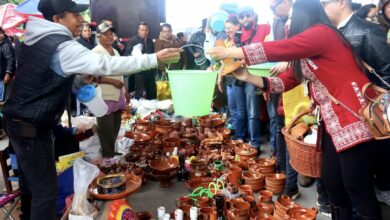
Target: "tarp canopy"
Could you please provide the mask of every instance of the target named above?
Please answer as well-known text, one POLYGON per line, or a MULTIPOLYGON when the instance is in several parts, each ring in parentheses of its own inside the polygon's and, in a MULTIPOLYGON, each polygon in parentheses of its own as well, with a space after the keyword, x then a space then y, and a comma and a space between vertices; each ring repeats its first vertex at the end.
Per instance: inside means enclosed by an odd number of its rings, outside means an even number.
POLYGON ((16 5, 8 3, 7 4, 1 5, 0 8, 0 26, 5 30, 7 34, 12 35, 13 35, 18 32, 21 32, 21 30, 17 28, 19 26, 24 23, 27 19, 27 16, 25 16, 16 12, 16 5))

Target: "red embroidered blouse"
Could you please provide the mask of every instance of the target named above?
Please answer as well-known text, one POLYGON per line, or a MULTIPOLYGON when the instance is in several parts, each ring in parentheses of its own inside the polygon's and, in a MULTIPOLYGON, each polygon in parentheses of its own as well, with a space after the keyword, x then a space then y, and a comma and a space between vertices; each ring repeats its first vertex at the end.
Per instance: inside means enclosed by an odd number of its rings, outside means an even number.
MULTIPOLYGON (((367 125, 352 113, 342 106, 334 104, 326 94, 326 90, 337 99, 345 105, 349 107, 353 112, 358 113, 360 108, 365 104, 365 100, 360 92, 363 85, 369 82, 367 77, 358 66, 351 50, 340 39, 336 32, 329 27, 324 25, 315 25, 300 34, 288 39, 277 41, 259 43, 246 46, 242 48, 245 56, 246 63, 250 65, 259 63, 279 61, 287 61, 301 59, 302 72, 306 78, 311 82, 310 87, 311 95, 315 102, 320 106, 321 114, 326 130, 331 137, 337 151, 340 152, 357 145, 357 144, 371 140, 372 136, 367 125)), ((291 70, 290 70, 276 77, 271 77, 267 78, 270 92, 277 93, 281 93, 291 89, 298 85, 291 70)))

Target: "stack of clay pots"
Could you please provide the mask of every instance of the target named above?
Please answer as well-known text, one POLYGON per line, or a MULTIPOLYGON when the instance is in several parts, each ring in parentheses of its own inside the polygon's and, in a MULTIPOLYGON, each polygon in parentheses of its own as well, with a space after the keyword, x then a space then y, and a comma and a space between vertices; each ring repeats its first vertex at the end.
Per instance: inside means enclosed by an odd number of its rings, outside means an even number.
POLYGON ((241 143, 243 144, 237 144, 235 150, 236 155, 239 157, 239 161, 241 162, 241 167, 244 169, 248 169, 249 165, 248 162, 256 157, 257 153, 257 150, 249 144, 241 143))
POLYGON ((295 207, 287 210, 285 217, 285 219, 294 220, 315 220, 318 213, 318 209, 316 208, 310 208, 312 209, 305 208, 295 207))
POLYGON ((285 219, 287 210, 288 210, 291 208, 300 207, 300 206, 292 201, 289 196, 285 195, 282 195, 281 197, 280 195, 275 203, 274 215, 274 219, 281 220, 285 219))
POLYGON ((251 170, 255 170, 265 175, 275 173, 276 169, 276 165, 275 167, 276 162, 275 159, 271 158, 260 158, 256 160, 255 159, 255 163, 251 163, 250 168, 251 170))
POLYGON ((250 185, 252 188, 253 192, 257 192, 265 188, 265 176, 261 174, 262 173, 249 171, 249 172, 243 174, 242 179, 243 179, 245 184, 250 185))
POLYGON ((268 190, 272 191, 274 195, 278 195, 278 194, 282 193, 283 189, 284 189, 285 185, 286 176, 283 174, 269 174, 267 175, 266 176, 266 181, 265 188, 268 190))

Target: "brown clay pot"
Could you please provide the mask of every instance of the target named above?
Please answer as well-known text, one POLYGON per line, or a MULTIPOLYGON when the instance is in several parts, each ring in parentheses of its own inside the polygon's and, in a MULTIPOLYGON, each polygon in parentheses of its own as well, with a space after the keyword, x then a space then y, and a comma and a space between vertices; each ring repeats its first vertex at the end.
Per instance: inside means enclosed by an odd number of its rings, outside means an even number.
POLYGON ((274 211, 274 204, 272 203, 261 203, 257 205, 259 212, 260 213, 264 213, 272 215, 274 211))
POLYGON ((272 198, 273 194, 271 191, 267 190, 261 190, 258 194, 258 203, 268 203, 272 202, 272 198))
POLYGON ((196 205, 200 208, 209 207, 210 205, 210 201, 208 197, 198 197, 196 203, 196 205))
POLYGON ((200 219, 205 220, 216 220, 217 218, 217 213, 215 209, 211 207, 202 207, 204 208, 200 208, 199 212, 200 216, 199 215, 200 219))
POLYGON ((243 184, 245 185, 242 185, 238 186, 239 189, 241 193, 245 196, 253 196, 253 191, 251 185, 243 184))
POLYGON ((191 207, 192 203, 193 205, 192 198, 188 196, 183 196, 177 199, 176 200, 176 207, 179 208, 184 205, 190 205, 191 207))
POLYGON ((177 169, 179 165, 179 163, 176 159, 168 157, 161 157, 157 159, 151 161, 150 160, 149 165, 154 174, 161 174, 163 175, 168 174, 177 169))
POLYGON ((257 154, 257 150, 250 145, 248 144, 238 144, 235 150, 236 155, 238 155, 241 163, 241 165, 243 168, 244 169, 248 169, 248 161, 255 158, 257 154))
POLYGON ((224 139, 229 139, 231 134, 231 130, 228 128, 222 127, 217 129, 217 133, 221 134, 222 135, 224 139))
POLYGON ((228 178, 231 183, 238 187, 239 186, 241 181, 242 169, 238 167, 231 167, 229 171, 229 173, 228 178))
POLYGON ((287 210, 286 215, 292 220, 315 220, 318 212, 318 209, 316 208, 312 208, 312 209, 296 207, 295 208, 291 208, 287 210))
POLYGON ((171 129, 172 129, 173 125, 171 122, 163 120, 158 120, 160 121, 157 121, 153 123, 156 131, 159 133, 168 134, 171 129))

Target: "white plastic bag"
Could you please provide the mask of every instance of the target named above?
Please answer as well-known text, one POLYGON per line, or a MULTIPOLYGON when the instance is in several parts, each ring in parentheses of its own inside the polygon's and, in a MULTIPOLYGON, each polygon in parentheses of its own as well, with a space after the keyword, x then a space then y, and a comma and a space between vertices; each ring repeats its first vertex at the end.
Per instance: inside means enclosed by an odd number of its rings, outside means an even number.
POLYGON ((123 154, 126 154, 130 152, 130 147, 134 144, 134 140, 126 137, 124 137, 120 139, 116 142, 116 151, 123 154))
POLYGON ((81 220, 88 219, 93 219, 98 213, 97 209, 93 205, 89 203, 87 199, 88 187, 93 180, 98 176, 100 172, 99 168, 79 158, 74 161, 73 167, 74 171, 74 196, 72 204, 71 211, 69 218, 70 220, 83 219, 81 220))

